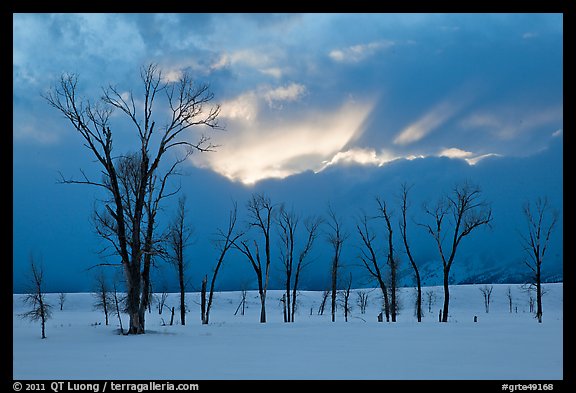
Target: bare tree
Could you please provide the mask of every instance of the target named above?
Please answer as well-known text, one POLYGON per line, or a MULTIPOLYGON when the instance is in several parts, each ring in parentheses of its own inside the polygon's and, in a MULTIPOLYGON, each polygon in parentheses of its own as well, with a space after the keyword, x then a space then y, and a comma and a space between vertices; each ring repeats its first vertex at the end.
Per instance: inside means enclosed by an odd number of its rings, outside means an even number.
POLYGON ((177 82, 162 83, 162 74, 156 65, 150 65, 141 69, 141 77, 144 89, 143 97, 136 99, 131 91, 125 92, 114 86, 106 88, 98 102, 81 98, 76 75, 65 74, 60 77, 59 83, 44 96, 50 105, 62 113, 84 140, 84 144, 100 165, 103 178, 101 182, 90 180, 83 171, 83 180, 62 179, 63 183, 87 184, 102 188, 110 198, 104 204, 107 212, 101 215, 101 227, 106 228, 104 238, 109 241, 115 254, 119 256, 124 272, 127 289, 127 303, 130 320, 128 334, 145 334, 144 311, 147 307, 149 272, 154 253, 153 240, 155 214, 167 178, 186 157, 178 159, 163 176, 158 176, 158 169, 166 152, 176 148, 185 148, 187 156, 194 151, 211 151, 214 147, 203 134, 194 144, 184 135, 196 126, 218 128, 217 119, 220 110, 219 106, 209 106, 214 97, 207 85, 196 85, 188 73, 183 73, 177 82), (134 128, 138 145, 133 160, 134 180, 129 184, 132 188, 127 193, 119 175, 119 166, 126 155, 116 153, 113 148, 113 137, 112 114, 115 110, 124 115, 134 128), (159 101, 161 92, 165 93, 165 108, 156 111, 154 104, 159 101), (166 115, 163 125, 156 126, 157 120, 153 113, 166 115))
POLYGON ((484 285, 484 286, 479 288, 479 289, 483 295, 484 299, 485 311, 487 313, 489 313, 490 304, 492 291, 493 291, 493 286, 484 285))
POLYGON ((320 315, 323 315, 328 297, 330 295, 330 291, 328 290, 324 290, 322 294, 322 299, 319 306, 318 313, 316 314, 320 315))
POLYGON ((407 228, 408 193, 411 188, 404 182, 401 187, 401 203, 402 219, 400 223, 400 229, 406 254, 414 271, 417 286, 416 307, 416 315, 418 322, 421 322, 422 316, 422 299, 421 280, 418 267, 414 259, 408 243, 407 228))
POLYGON ((330 205, 328 208, 328 216, 329 218, 327 224, 331 230, 328 234, 328 242, 332 245, 334 252, 331 267, 331 316, 332 322, 335 322, 337 289, 338 279, 338 272, 340 265, 340 258, 343 244, 348 236, 343 230, 341 218, 337 217, 330 205))
POLYGON ((247 296, 247 291, 246 289, 242 289, 241 292, 241 300, 234 314, 235 315, 237 315, 238 311, 240 311, 242 316, 245 314, 245 308, 247 296))
POLYGON ((296 235, 299 228, 299 216, 293 211, 287 211, 282 205, 277 222, 279 228, 281 245, 280 257, 284 268, 285 278, 285 295, 286 317, 284 322, 294 322, 294 315, 296 308, 296 300, 301 271, 308 265, 307 258, 317 237, 317 231, 322 219, 316 218, 307 219, 304 224, 307 234, 307 239, 305 244, 298 254, 296 264, 295 262, 296 244, 297 240, 296 235), (292 277, 294 277, 294 281, 292 285, 292 277))
POLYGON ((492 220, 492 210, 488 203, 481 199, 481 191, 479 187, 466 182, 455 187, 451 195, 441 199, 434 208, 424 207, 425 212, 434 219, 433 224, 422 224, 435 241, 442 261, 443 271, 444 302, 442 313, 442 322, 448 322, 449 300, 449 274, 459 246, 463 238, 469 235, 476 229, 485 225, 489 225, 492 220), (446 217, 452 218, 452 231, 446 230, 446 217), (449 233, 449 248, 445 250, 444 241, 449 233))
POLYGON ((119 323, 120 331, 121 334, 124 334, 124 330, 121 316, 121 312, 120 305, 124 300, 122 296, 118 293, 118 281, 117 277, 114 277, 114 279, 112 283, 113 288, 112 289, 112 297, 113 303, 119 323))
POLYGON ((376 235, 373 233, 368 224, 369 218, 364 214, 360 219, 356 226, 358 232, 362 240, 362 244, 360 258, 364 266, 371 276, 377 281, 382 293, 384 304, 384 309, 386 317, 386 322, 390 322, 390 306, 388 290, 384 278, 383 270, 378 261, 377 252, 375 246, 376 235))
POLYGON ((100 270, 97 274, 95 278, 96 282, 95 291, 92 296, 95 298, 94 308, 103 311, 105 315, 105 325, 109 324, 108 317, 110 310, 111 302, 108 284, 105 276, 104 271, 100 270))
POLYGON ((360 310, 361 314, 365 314, 368 303, 369 294, 365 291, 358 291, 357 294, 357 304, 360 308, 360 310))
POLYGON ((385 220, 388 237, 388 246, 387 263, 389 267, 390 275, 390 285, 389 289, 390 293, 390 307, 391 321, 396 323, 396 318, 399 307, 397 297, 397 288, 398 282, 397 278, 398 266, 399 261, 394 254, 393 233, 391 222, 392 215, 387 206, 386 202, 380 198, 376 198, 377 204, 378 204, 380 217, 385 220))
POLYGON ((345 284, 345 288, 341 291, 342 301, 343 311, 344 309, 345 322, 348 322, 348 317, 351 311, 352 307, 350 303, 350 298, 352 282, 352 274, 350 273, 349 277, 345 284))
POLYGON ((180 295, 180 317, 181 325, 185 325, 186 313, 186 304, 185 299, 186 287, 185 273, 188 265, 184 254, 190 238, 192 234, 192 230, 190 226, 186 224, 186 210, 185 205, 186 201, 186 197, 181 197, 178 202, 178 207, 176 215, 168 230, 168 246, 167 259, 177 270, 180 295))
POLYGON ((425 292, 426 301, 428 308, 428 312, 431 313, 432 311, 432 307, 436 302, 437 298, 436 294, 437 293, 430 289, 425 292))
POLYGON ((512 291, 510 286, 507 287, 506 296, 507 297, 509 304, 509 312, 512 313, 513 304, 513 300, 512 291))
POLYGON ((214 269, 210 285, 209 297, 206 306, 205 319, 201 322, 208 325, 210 312, 212 305, 215 286, 218 273, 225 259, 227 252, 234 246, 236 241, 243 235, 243 232, 235 232, 235 228, 237 220, 237 203, 233 202, 233 207, 229 214, 228 226, 226 231, 218 229, 218 239, 216 243, 219 248, 220 252, 218 260, 214 269))
POLYGON ((66 300, 67 294, 63 292, 60 292, 58 296, 58 299, 61 312, 63 309, 64 304, 66 300))
POLYGON ((164 307, 168 307, 170 310, 170 307, 166 306, 166 301, 168 297, 168 294, 166 290, 163 290, 157 297, 157 302, 159 315, 163 315, 162 314, 164 307))
POLYGON ((265 250, 264 255, 265 259, 264 266, 262 266, 262 260, 258 242, 253 240, 254 251, 252 251, 247 241, 243 240, 238 244, 234 243, 236 249, 237 249, 246 256, 254 270, 257 277, 258 288, 261 305, 260 323, 266 323, 266 297, 269 280, 271 253, 270 247, 271 227, 275 206, 268 197, 261 194, 253 194, 248 203, 248 210, 250 218, 250 227, 256 228, 261 234, 263 238, 265 246, 265 250))
POLYGON ((24 304, 30 306, 30 310, 20 314, 20 318, 41 322, 41 338, 46 339, 45 328, 46 321, 51 317, 51 310, 52 306, 46 302, 44 288, 44 273, 42 265, 36 263, 32 254, 30 257, 30 282, 29 293, 25 295, 23 300, 24 304))
POLYGON ((536 288, 536 317, 541 324, 542 320, 542 297, 541 274, 541 267, 545 257, 549 244, 550 237, 558 219, 558 212, 551 207, 547 198, 538 198, 533 206, 527 201, 522 208, 527 221, 527 234, 522 236, 524 248, 529 258, 525 263, 533 273, 533 284, 536 288))

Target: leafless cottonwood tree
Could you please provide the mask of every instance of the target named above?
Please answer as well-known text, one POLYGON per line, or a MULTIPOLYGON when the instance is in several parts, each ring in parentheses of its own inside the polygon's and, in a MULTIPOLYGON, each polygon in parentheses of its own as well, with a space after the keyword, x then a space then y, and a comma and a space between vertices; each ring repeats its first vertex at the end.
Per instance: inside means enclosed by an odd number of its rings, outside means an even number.
MULTIPOLYGON (((215 285, 218 273, 225 259, 227 253, 235 244, 235 242, 245 233, 235 230, 237 219, 237 203, 233 201, 233 207, 229 214, 228 225, 226 231, 218 228, 218 239, 216 242, 220 252, 219 257, 213 272, 210 284, 210 289, 207 302, 206 303, 206 309, 202 323, 207 325, 209 322, 210 311, 212 306, 215 285)), ((245 294, 244 299, 245 301, 245 294)))
POLYGON ((357 304, 360 308, 360 310, 361 314, 365 314, 368 303, 369 294, 365 291, 358 291, 357 294, 357 304))
POLYGON ((45 328, 46 321, 51 317, 51 310, 52 306, 46 302, 45 293, 43 288, 44 284, 44 273, 42 265, 35 262, 34 256, 30 256, 30 280, 28 294, 25 295, 23 300, 24 304, 30 306, 31 309, 19 315, 22 319, 28 319, 32 321, 41 321, 41 338, 46 339, 45 328))
POLYGON ((485 312, 489 313, 490 304, 491 300, 491 295, 493 290, 493 286, 483 285, 485 286, 480 287, 479 289, 481 293, 482 293, 484 298, 485 312))
POLYGON ((189 243, 190 238, 193 232, 191 228, 186 222, 186 209, 185 205, 186 197, 179 197, 178 206, 176 215, 169 227, 167 239, 168 246, 167 259, 171 265, 175 267, 178 275, 178 279, 180 296, 180 317, 181 325, 185 326, 186 318, 186 304, 185 299, 186 285, 185 275, 188 263, 185 259, 184 253, 189 243))
POLYGON ((186 134, 198 127, 218 128, 217 120, 220 110, 219 106, 211 104, 214 97, 207 84, 195 84, 188 73, 183 73, 177 81, 164 83, 160 69, 154 64, 141 69, 141 79, 143 83, 143 95, 136 98, 131 90, 125 92, 113 86, 104 89, 99 102, 82 98, 78 85, 78 76, 71 74, 63 74, 57 85, 44 96, 50 105, 63 114, 84 141, 84 145, 100 166, 104 178, 100 182, 89 179, 83 171, 83 180, 62 179, 63 183, 87 184, 102 188, 110 198, 104 204, 106 208, 99 216, 101 235, 109 241, 123 268, 127 290, 127 306, 130 320, 128 334, 145 334, 144 312, 147 306, 149 273, 154 253, 154 240, 155 216, 167 178, 186 157, 193 152, 211 151, 214 147, 205 135, 200 136, 196 142, 190 142, 186 134), (114 110, 122 113, 133 127, 137 150, 129 155, 117 153, 114 149, 113 138, 116 133, 112 123, 114 110), (163 175, 159 175, 159 167, 166 153, 175 149, 185 149, 185 157, 176 160, 163 175), (122 184, 121 165, 128 162, 132 180, 122 184), (155 103, 165 104, 163 108, 156 110, 155 103))
POLYGON ((105 325, 109 324, 108 316, 111 309, 111 305, 112 301, 110 297, 109 289, 105 274, 101 269, 97 274, 95 278, 96 283, 95 287, 95 291, 93 294, 95 301, 93 305, 95 309, 102 310, 105 315, 105 325))
POLYGON ((492 210, 488 203, 481 199, 481 190, 478 186, 465 182, 455 186, 451 194, 439 200, 435 207, 431 208, 424 206, 424 210, 433 220, 433 224, 422 224, 435 241, 442 261, 443 271, 444 302, 442 312, 442 322, 448 322, 449 302, 449 278, 450 270, 455 259, 458 248, 462 240, 476 229, 485 225, 489 225, 492 220, 492 210), (452 229, 446 229, 446 222, 451 219, 452 229), (449 246, 446 250, 444 243, 446 236, 449 240, 449 246))
POLYGON ((369 219, 365 213, 359 220, 356 227, 362 241, 362 245, 360 249, 360 258, 364 266, 370 275, 377 281, 380 288, 381 289, 384 302, 384 309, 386 317, 386 322, 390 322, 390 306, 388 289, 385 283, 383 270, 378 261, 378 256, 375 243, 376 235, 371 229, 368 224, 369 219))
POLYGON ((322 300, 321 300, 317 314, 319 315, 323 315, 328 297, 330 295, 330 291, 328 290, 324 290, 322 294, 322 300))
POLYGON ((310 263, 307 259, 317 237, 317 232, 322 219, 316 218, 306 219, 304 224, 307 235, 306 242, 298 254, 296 262, 295 252, 296 253, 297 234, 300 222, 299 217, 294 211, 288 211, 282 206, 280 209, 277 224, 279 228, 281 245, 280 256, 284 268, 285 278, 285 295, 286 317, 284 322, 294 322, 294 316, 296 308, 296 300, 301 271, 310 263), (292 277, 294 277, 294 281, 292 285, 292 277))
POLYGON ((58 296, 58 300, 61 312, 63 309, 63 307, 66 300, 67 294, 63 292, 60 292, 58 296))
POLYGON ((426 303, 428 307, 428 312, 431 313, 432 313, 432 306, 436 303, 437 297, 436 292, 433 292, 435 291, 429 289, 425 292, 426 302, 426 303))
POLYGON ((254 251, 252 251, 247 240, 242 240, 239 245, 238 242, 234 242, 235 248, 247 257, 257 277, 258 288, 261 305, 260 323, 266 323, 266 297, 269 280, 271 255, 270 245, 271 231, 271 227, 276 206, 271 202, 270 198, 262 194, 253 194, 247 205, 250 219, 250 228, 256 228, 262 236, 265 245, 264 258, 264 267, 262 264, 262 258, 258 242, 253 240, 254 251))
POLYGON ((416 305, 416 313, 417 321, 421 323, 422 317, 422 294, 420 273, 409 246, 407 231, 407 222, 408 200, 408 195, 410 188, 405 182, 401 186, 401 204, 402 218, 400 222, 400 229, 406 254, 414 271, 417 286, 416 305))
POLYGON ((343 311, 344 309, 345 322, 348 322, 348 317, 352 309, 352 307, 350 303, 350 299, 352 283, 352 275, 350 272, 349 278, 346 280, 345 284, 345 288, 341 291, 342 301, 343 311))
POLYGON ((510 286, 507 287, 506 296, 507 297, 509 304, 509 312, 512 313, 513 303, 513 301, 512 290, 510 286))
POLYGON ((331 267, 331 318, 332 322, 335 322, 336 310, 336 302, 338 279, 338 275, 340 264, 340 260, 343 244, 348 236, 344 231, 342 221, 339 217, 338 218, 330 205, 328 208, 328 219, 327 224, 330 230, 328 234, 328 241, 334 249, 334 252, 331 267))
POLYGON ((396 317, 399 310, 397 291, 398 281, 397 277, 399 260, 397 258, 394 253, 393 232, 391 222, 392 213, 389 210, 385 201, 378 197, 376 199, 378 205, 380 217, 384 219, 388 236, 388 246, 387 263, 389 267, 390 275, 389 279, 390 283, 389 292, 390 290, 390 313, 392 322, 396 322, 396 317))
POLYGON ((536 288, 536 317, 541 324, 543 315, 542 302, 541 267, 548 249, 550 238, 558 219, 558 212, 552 208, 547 199, 539 197, 532 206, 530 202, 526 202, 523 207, 523 212, 527 221, 527 234, 521 236, 524 248, 529 258, 525 263, 533 273, 533 284, 536 288))

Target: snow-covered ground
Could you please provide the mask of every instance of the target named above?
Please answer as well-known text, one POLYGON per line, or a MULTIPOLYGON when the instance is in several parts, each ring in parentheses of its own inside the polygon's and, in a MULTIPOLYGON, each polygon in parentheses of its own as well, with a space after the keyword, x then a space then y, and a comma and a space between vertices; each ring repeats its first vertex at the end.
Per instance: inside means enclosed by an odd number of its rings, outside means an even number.
MULTIPOLYGON (((323 316, 317 315, 322 292, 301 292, 295 324, 282 323, 281 291, 269 291, 267 303, 268 323, 259 324, 260 307, 257 292, 249 292, 245 316, 233 315, 240 301, 240 292, 223 292, 215 295, 210 325, 201 325, 198 293, 187 294, 188 311, 186 327, 175 323, 180 319, 177 310, 174 326, 162 326, 170 317, 166 310, 161 316, 155 308, 147 317, 147 334, 138 336, 118 336, 118 320, 111 314, 109 326, 105 326, 103 312, 92 310, 93 298, 90 294, 68 294, 63 312, 58 309, 57 294, 48 294, 49 302, 54 306, 53 317, 46 325, 47 340, 40 339, 40 324, 22 320, 18 315, 23 312, 22 295, 14 295, 13 312, 13 379, 342 379, 482 379, 529 380, 563 379, 563 341, 562 284, 545 284, 543 324, 539 324, 529 312, 529 296, 516 285, 511 285, 515 312, 510 314, 506 294, 509 284, 494 285, 489 314, 485 314, 481 285, 451 286, 450 323, 438 323, 438 313, 443 299, 441 287, 424 288, 436 292, 437 299, 430 314, 424 303, 425 315, 422 323, 417 323, 413 309, 414 289, 401 289, 401 310, 397 323, 377 323, 377 315, 380 311, 379 290, 370 290, 367 312, 361 315, 354 292, 352 316, 346 324, 340 307, 335 324, 330 321, 329 299, 323 316)), ((171 293, 166 304, 177 306, 177 295, 171 293)), ((124 316, 124 327, 129 319, 124 316)))

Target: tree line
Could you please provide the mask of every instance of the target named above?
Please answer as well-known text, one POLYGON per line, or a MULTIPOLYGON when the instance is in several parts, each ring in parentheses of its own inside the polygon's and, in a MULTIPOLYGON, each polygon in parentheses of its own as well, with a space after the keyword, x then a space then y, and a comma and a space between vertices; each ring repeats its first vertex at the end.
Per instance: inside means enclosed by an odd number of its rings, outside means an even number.
MULTIPOLYGON (((206 134, 193 133, 194 130, 219 129, 218 118, 220 107, 213 103, 214 96, 208 85, 195 82, 186 71, 177 80, 166 82, 158 66, 151 64, 141 69, 141 95, 136 97, 132 90, 125 92, 111 85, 103 89, 99 100, 80 97, 77 74, 63 74, 56 85, 43 96, 47 102, 65 117, 83 141, 84 146, 99 166, 102 176, 100 180, 90 179, 83 170, 80 180, 61 176, 60 183, 89 185, 103 190, 105 196, 92 216, 97 233, 107 245, 103 252, 119 261, 100 265, 120 267, 126 291, 123 307, 130 317, 126 334, 145 334, 145 311, 150 308, 152 296, 151 269, 161 260, 167 260, 177 271, 180 294, 180 320, 185 325, 186 262, 184 252, 191 235, 191 227, 185 224, 185 200, 181 198, 176 216, 166 231, 158 231, 158 215, 165 200, 178 194, 180 188, 171 189, 169 179, 180 174, 179 167, 194 152, 210 152, 216 149, 206 134), (134 151, 115 152, 113 135, 117 132, 112 123, 113 112, 120 112, 130 123, 134 132, 134 151), (191 135, 201 135, 192 143, 191 135)), ((203 277, 201 295, 202 323, 208 324, 218 274, 230 250, 240 252, 255 275, 261 307, 260 322, 266 323, 266 301, 273 259, 279 259, 285 276, 283 301, 285 321, 293 323, 301 274, 311 261, 310 255, 322 229, 325 238, 332 248, 330 277, 331 317, 336 320, 336 294, 342 267, 341 254, 350 237, 340 216, 329 205, 324 219, 318 216, 304 217, 281 203, 274 203, 266 194, 254 194, 246 204, 248 220, 241 228, 238 224, 238 206, 234 201, 226 227, 218 229, 217 246, 219 253, 208 288, 208 276, 203 277), (280 245, 276 251, 271 241, 274 234, 278 235, 280 245)), ((378 197, 373 214, 364 214, 357 218, 355 226, 360 246, 359 259, 370 277, 376 281, 382 293, 386 321, 396 322, 399 254, 394 236, 400 234, 403 252, 407 255, 417 282, 417 320, 421 321, 422 298, 419 265, 411 250, 408 235, 409 185, 402 183, 399 198, 394 201, 378 197), (401 216, 395 219, 390 206, 399 202, 401 216), (383 222, 384 231, 379 232, 374 229, 376 220, 383 222), (386 244, 383 259, 375 244, 386 244)), ((449 314, 449 275, 462 241, 478 229, 492 223, 492 210, 478 186, 465 182, 459 184, 433 205, 424 205, 427 222, 415 223, 430 235, 437 247, 442 264, 444 296, 442 321, 447 323, 449 314)), ((545 199, 539 199, 534 206, 528 204, 523 208, 529 227, 523 241, 529 256, 528 265, 533 271, 537 290, 537 315, 541 322, 542 309, 540 289, 541 267, 557 215, 545 199)), ((30 300, 35 311, 27 316, 44 320, 50 314, 42 295, 42 271, 32 262, 32 282, 34 286, 30 300)))

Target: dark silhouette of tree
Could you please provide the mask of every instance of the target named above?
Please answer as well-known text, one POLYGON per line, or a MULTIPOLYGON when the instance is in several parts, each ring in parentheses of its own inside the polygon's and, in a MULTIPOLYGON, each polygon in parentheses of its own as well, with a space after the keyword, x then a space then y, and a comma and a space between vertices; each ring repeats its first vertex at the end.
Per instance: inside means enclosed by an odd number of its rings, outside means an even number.
POLYGON ((185 300, 186 286, 185 274, 187 269, 187 262, 184 254, 186 249, 189 244, 189 240, 193 232, 190 226, 186 224, 186 218, 185 197, 181 197, 178 202, 178 209, 175 217, 169 227, 167 240, 168 246, 167 259, 175 268, 178 274, 178 278, 180 297, 180 317, 181 325, 185 325, 186 319, 186 304, 185 300))
POLYGON ((255 239, 253 242, 254 251, 250 248, 248 241, 244 240, 240 241, 240 244, 234 243, 236 249, 246 256, 255 272, 257 279, 259 296, 261 303, 260 323, 266 323, 266 298, 269 279, 271 255, 270 245, 271 227, 275 206, 268 197, 262 194, 253 194, 247 205, 250 219, 250 228, 256 228, 261 235, 263 239, 265 247, 264 256, 265 258, 264 265, 262 265, 262 258, 258 243, 255 239))
POLYGON ((283 322, 294 322, 298 287, 302 271, 309 263, 307 259, 317 237, 318 228, 322 220, 318 218, 307 219, 304 224, 307 235, 306 242, 297 255, 296 245, 297 241, 297 234, 300 227, 300 220, 298 215, 293 211, 287 211, 282 205, 277 222, 279 230, 281 246, 280 253, 280 258, 284 268, 285 278, 285 290, 284 303, 286 312, 286 316, 283 322))
POLYGON ((479 289, 483 295, 484 299, 485 311, 487 313, 489 313, 490 304, 491 300, 491 295, 493 291, 493 286, 484 285, 484 286, 479 288, 479 289))
POLYGON ((377 281, 382 293, 384 304, 384 310, 386 318, 386 322, 390 322, 390 306, 388 289, 385 283, 383 270, 378 261, 378 256, 375 243, 376 238, 375 234, 368 225, 369 219, 365 213, 359 220, 360 221, 356 226, 358 233, 360 236, 362 241, 362 245, 360 248, 360 259, 371 277, 377 281))
POLYGON ((128 334, 145 334, 145 310, 148 304, 149 274, 154 254, 154 240, 155 216, 167 178, 193 151, 211 151, 215 146, 209 143, 209 138, 203 135, 195 142, 191 142, 186 132, 198 127, 217 128, 220 108, 210 104, 214 97, 207 84, 195 84, 188 73, 183 73, 178 81, 164 83, 161 72, 155 64, 142 68, 143 96, 136 98, 130 89, 127 93, 114 86, 107 87, 98 101, 83 99, 78 87, 78 76, 70 74, 62 75, 57 86, 53 88, 44 96, 50 105, 61 112, 83 139, 84 145, 100 166, 103 180, 99 182, 89 179, 83 171, 83 180, 62 179, 63 183, 87 184, 102 188, 108 196, 108 200, 104 202, 105 210, 99 214, 100 235, 110 242, 115 255, 119 256, 124 272, 127 291, 127 306, 130 319, 128 334), (136 143, 136 151, 129 156, 115 151, 113 142, 116 131, 112 123, 114 111, 119 111, 133 127, 136 143), (161 176, 159 167, 166 153, 176 148, 183 148, 186 152, 184 157, 178 159, 161 176), (130 181, 122 181, 121 166, 125 162, 132 176, 125 177, 130 181), (156 109, 156 103, 165 103, 164 108, 156 109), (164 92, 164 101, 160 98, 164 92))
POLYGON ((103 311, 105 316, 105 325, 109 324, 108 316, 113 302, 110 295, 108 285, 104 271, 100 270, 97 274, 95 278, 96 283, 95 288, 95 292, 92 294, 95 299, 94 308, 103 311))
MULTIPOLYGON (((219 257, 214 270, 210 284, 210 289, 208 299, 206 305, 206 311, 204 315, 205 317, 202 323, 207 325, 209 322, 210 311, 212 306, 215 285, 218 273, 222 265, 229 250, 233 247, 235 243, 243 234, 243 232, 236 232, 235 228, 237 220, 237 203, 233 202, 233 207, 229 214, 227 230, 218 229, 218 239, 216 243, 220 251, 219 257)), ((243 311, 241 315, 244 315, 243 311)))
POLYGON ((63 307, 65 303, 67 297, 66 293, 62 292, 60 292, 58 296, 58 300, 61 312, 63 309, 63 307))
POLYGON ((328 241, 332 246, 334 250, 331 267, 331 319, 333 323, 335 321, 337 292, 338 278, 338 273, 340 265, 340 260, 343 244, 348 236, 343 230, 342 220, 338 217, 337 217, 330 205, 328 208, 328 220, 327 224, 330 230, 328 234, 328 241))
POLYGON ((406 254, 414 271, 417 287, 416 304, 416 316, 419 323, 422 319, 422 294, 420 273, 409 246, 407 231, 407 221, 408 199, 408 195, 410 188, 405 182, 401 187, 401 204, 402 218, 400 224, 400 229, 406 254))
POLYGON ((477 186, 466 182, 455 186, 451 194, 439 200, 435 207, 431 208, 424 206, 424 210, 433 220, 433 224, 419 224, 425 227, 436 243, 443 267, 444 302, 442 312, 442 322, 448 322, 449 302, 449 278, 450 270, 457 254, 457 250, 463 239, 469 235, 476 229, 485 225, 489 225, 492 220, 492 210, 488 203, 481 199, 481 189, 477 186), (444 244, 448 237, 448 249, 444 244), (452 227, 447 229, 449 219, 452 227))
POLYGON ((548 249, 550 237, 558 220, 558 212, 553 209, 546 198, 538 198, 533 206, 527 201, 522 208, 527 221, 527 227, 526 234, 521 236, 524 247, 529 259, 525 263, 533 273, 533 284, 536 288, 536 317, 541 324, 543 311, 542 304, 541 267, 548 249))
POLYGON ((28 292, 23 299, 24 304, 30 306, 30 310, 20 314, 20 318, 41 322, 41 338, 46 339, 45 328, 46 322, 51 316, 51 310, 52 306, 46 302, 45 293, 43 288, 44 284, 44 272, 41 262, 40 264, 36 263, 34 258, 31 254, 30 259, 30 271, 29 284, 30 286, 28 292))

